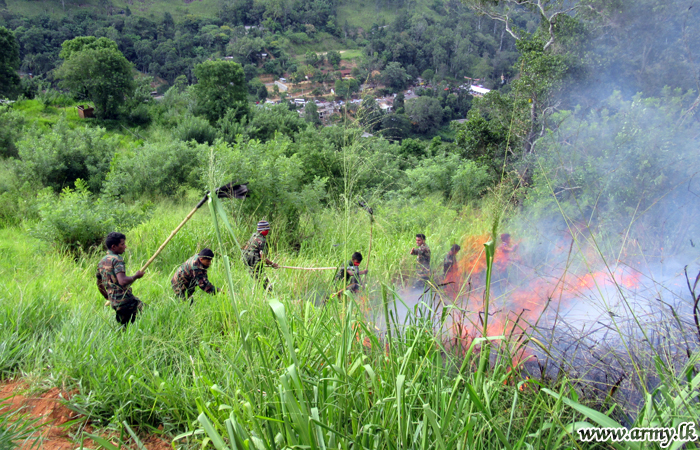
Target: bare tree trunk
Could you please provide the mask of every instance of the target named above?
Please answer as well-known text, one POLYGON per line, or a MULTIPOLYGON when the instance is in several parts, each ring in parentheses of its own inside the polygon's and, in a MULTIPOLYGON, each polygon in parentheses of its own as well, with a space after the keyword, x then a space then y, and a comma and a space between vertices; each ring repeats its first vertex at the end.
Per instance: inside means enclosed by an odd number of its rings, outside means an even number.
POLYGON ((531 118, 530 129, 527 134, 524 144, 524 149, 526 154, 530 154, 533 149, 533 145, 535 138, 536 130, 536 124, 538 116, 536 106, 536 98, 533 98, 531 108, 531 118))
POLYGON ((499 48, 498 52, 501 52, 502 50, 503 41, 506 30, 506 28, 504 27, 501 34, 499 48))

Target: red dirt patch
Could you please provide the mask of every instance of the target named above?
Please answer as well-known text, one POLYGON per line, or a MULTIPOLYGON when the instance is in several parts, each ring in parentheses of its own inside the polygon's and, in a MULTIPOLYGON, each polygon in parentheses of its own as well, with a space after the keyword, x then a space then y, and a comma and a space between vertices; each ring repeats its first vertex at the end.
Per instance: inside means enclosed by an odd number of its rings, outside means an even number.
MULTIPOLYGON (((33 394, 23 395, 23 391, 27 391, 27 385, 21 380, 11 380, 0 383, 0 410, 20 411, 31 419, 37 419, 37 425, 42 425, 34 435, 20 446, 20 450, 35 448, 40 448, 46 450, 72 450, 80 447, 69 437, 69 431, 65 424, 70 421, 80 418, 79 414, 71 410, 61 403, 62 400, 69 400, 74 393, 70 393, 54 388, 40 394, 33 394), (35 442, 39 437, 39 444, 35 442)), ((164 450, 171 449, 170 445, 158 436, 151 435, 141 440, 148 450, 164 450)), ((82 444, 89 449, 98 447, 91 440, 87 439, 82 444)), ((91 434, 92 430, 88 424, 84 429, 91 434)), ((109 436, 104 436, 107 440, 111 440, 109 436)))

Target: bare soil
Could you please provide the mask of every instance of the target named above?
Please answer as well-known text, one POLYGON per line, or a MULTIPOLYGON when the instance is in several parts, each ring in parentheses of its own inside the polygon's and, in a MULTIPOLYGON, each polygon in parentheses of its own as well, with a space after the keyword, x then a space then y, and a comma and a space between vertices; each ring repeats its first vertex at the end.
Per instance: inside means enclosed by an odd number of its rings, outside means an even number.
MULTIPOLYGON (((27 384, 21 380, 7 380, 0 383, 0 410, 19 411, 28 418, 37 420, 36 425, 42 425, 33 436, 20 445, 21 450, 35 449, 54 450, 72 450, 80 448, 80 442, 74 441, 71 437, 72 428, 66 424, 82 417, 64 405, 62 401, 69 400, 75 392, 71 393, 54 388, 42 393, 29 393, 27 384)), ((167 441, 155 435, 140 437, 147 450, 166 450, 171 448, 167 441)), ((95 448, 99 447, 92 441, 87 439, 83 441, 84 448, 95 448)), ((102 437, 117 445, 115 437, 99 433, 102 437)), ((95 434, 89 422, 83 429, 89 433, 95 434)), ((136 448, 135 444, 132 448, 136 448)))

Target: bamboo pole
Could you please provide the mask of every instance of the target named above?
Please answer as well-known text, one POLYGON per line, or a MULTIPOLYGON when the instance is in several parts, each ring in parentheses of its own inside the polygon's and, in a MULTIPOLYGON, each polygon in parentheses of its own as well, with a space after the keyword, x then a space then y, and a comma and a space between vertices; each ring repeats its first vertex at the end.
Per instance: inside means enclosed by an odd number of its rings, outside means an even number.
POLYGON ((298 270, 314 271, 327 270, 336 270, 339 268, 337 267, 325 267, 311 268, 303 267, 287 266, 283 266, 281 265, 277 267, 280 268, 298 270))
POLYGON ((159 254, 166 246, 170 241, 178 232, 188 221, 196 212, 199 209, 200 205, 197 205, 175 229, 171 233, 169 236, 158 249, 155 253, 146 263, 139 271, 145 271, 147 268, 155 259, 159 254))

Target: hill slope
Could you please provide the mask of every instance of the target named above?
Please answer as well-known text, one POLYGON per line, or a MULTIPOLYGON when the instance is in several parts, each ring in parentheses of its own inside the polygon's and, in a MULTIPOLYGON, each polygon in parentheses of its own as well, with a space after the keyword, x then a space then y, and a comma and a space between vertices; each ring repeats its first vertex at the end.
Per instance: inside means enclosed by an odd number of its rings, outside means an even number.
MULTIPOLYGON (((167 11, 171 13, 176 20, 190 14, 200 17, 215 17, 220 9, 221 0, 89 0, 6 0, 7 9, 12 13, 33 17, 42 14, 47 14, 54 18, 59 18, 65 14, 82 10, 88 10, 103 13, 110 11, 117 14, 122 14, 128 7, 132 14, 147 17, 151 16, 160 17, 167 11)), ((345 0, 338 3, 337 22, 341 26, 347 22, 349 26, 368 28, 372 23, 391 22, 403 8, 398 8, 380 0, 345 0)), ((430 15, 436 14, 428 7, 427 0, 419 0, 410 3, 409 7, 412 11, 430 15)))

